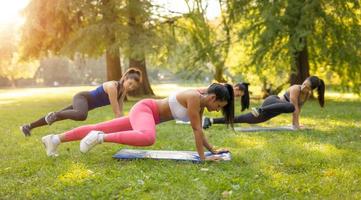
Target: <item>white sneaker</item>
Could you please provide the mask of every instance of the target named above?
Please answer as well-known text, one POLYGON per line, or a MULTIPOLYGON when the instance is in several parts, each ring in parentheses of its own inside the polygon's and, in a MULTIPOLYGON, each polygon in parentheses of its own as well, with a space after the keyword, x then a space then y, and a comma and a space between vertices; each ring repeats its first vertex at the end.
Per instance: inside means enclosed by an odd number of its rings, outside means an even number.
POLYGON ((57 150, 57 146, 60 144, 55 144, 51 138, 55 136, 52 134, 50 135, 49 135, 42 137, 42 142, 44 145, 46 150, 47 156, 51 157, 55 157, 58 156, 57 150))
POLYGON ((86 153, 92 149, 95 145, 100 144, 103 142, 101 136, 100 138, 100 134, 105 134, 101 131, 90 131, 80 142, 80 150, 82 153, 86 153))
POLYGON ((251 111, 252 115, 256 117, 258 117, 260 114, 258 109, 256 108, 252 108, 251 111))

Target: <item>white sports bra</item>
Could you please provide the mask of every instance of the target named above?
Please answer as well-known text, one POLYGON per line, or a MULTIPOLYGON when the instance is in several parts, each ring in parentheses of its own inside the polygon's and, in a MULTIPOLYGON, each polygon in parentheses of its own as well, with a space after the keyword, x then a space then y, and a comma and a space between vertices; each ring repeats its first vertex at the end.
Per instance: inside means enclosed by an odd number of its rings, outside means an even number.
POLYGON ((187 113, 187 108, 186 108, 180 104, 176 98, 177 93, 173 94, 171 94, 168 98, 169 105, 172 115, 175 120, 180 120, 186 122, 190 121, 189 120, 188 111, 187 113))

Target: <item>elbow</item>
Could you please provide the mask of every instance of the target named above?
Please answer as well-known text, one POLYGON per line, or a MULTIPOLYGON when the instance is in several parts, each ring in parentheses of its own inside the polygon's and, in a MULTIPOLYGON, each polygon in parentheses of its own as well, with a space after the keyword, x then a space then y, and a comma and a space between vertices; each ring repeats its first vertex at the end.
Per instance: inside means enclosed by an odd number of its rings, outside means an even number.
POLYGON ((203 130, 199 127, 192 127, 192 129, 194 132, 198 132, 203 130))
POLYGON ((199 127, 195 128, 192 127, 192 129, 195 135, 197 136, 199 136, 197 135, 202 136, 203 130, 200 128, 199 127))

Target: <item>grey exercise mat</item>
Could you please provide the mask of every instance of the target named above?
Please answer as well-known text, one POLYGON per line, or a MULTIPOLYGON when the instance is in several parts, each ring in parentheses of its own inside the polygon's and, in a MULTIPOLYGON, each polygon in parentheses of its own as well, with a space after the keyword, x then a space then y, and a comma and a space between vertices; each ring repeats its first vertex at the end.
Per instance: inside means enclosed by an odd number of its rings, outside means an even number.
MULTIPOLYGON (((267 127, 256 126, 252 127, 237 127, 233 128, 237 131, 244 132, 249 132, 266 131, 297 131, 297 129, 295 129, 291 126, 285 126, 271 127, 267 127)), ((301 130, 311 130, 308 128, 304 128, 301 130)))
MULTIPOLYGON (((171 160, 188 161, 199 162, 201 161, 199 156, 197 152, 195 151, 178 151, 156 150, 145 150, 127 149, 123 149, 119 151, 114 155, 113 154, 113 158, 120 159, 150 159, 167 160, 171 160)), ((221 157, 224 161, 228 161, 231 160, 231 153, 229 152, 218 154, 213 154, 210 152, 205 152, 205 157, 209 156, 214 155, 221 157)))

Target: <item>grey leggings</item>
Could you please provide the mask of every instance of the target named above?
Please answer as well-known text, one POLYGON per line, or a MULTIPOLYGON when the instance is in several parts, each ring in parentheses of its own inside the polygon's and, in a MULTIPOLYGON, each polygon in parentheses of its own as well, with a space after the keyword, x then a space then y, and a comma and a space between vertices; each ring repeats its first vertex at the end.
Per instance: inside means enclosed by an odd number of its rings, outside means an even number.
MULTIPOLYGON (((266 121, 280 114, 285 113, 290 113, 294 112, 295 108, 294 105, 289 102, 281 100, 278 96, 274 95, 270 95, 272 96, 267 97, 259 109, 260 114, 257 118, 251 113, 247 113, 242 115, 236 116, 235 115, 234 122, 235 123, 247 123, 252 124, 261 123, 266 121)), ((213 121, 214 124, 224 124, 225 122, 224 118, 214 118, 213 121)))
MULTIPOLYGON (((90 96, 89 92, 79 92, 73 97, 73 101, 72 105, 70 105, 59 111, 55 113, 56 117, 56 121, 60 121, 62 120, 69 119, 77 121, 82 121, 86 120, 89 109, 89 106, 90 96)), ((45 120, 45 116, 33 122, 29 125, 31 129, 42 126, 47 125, 46 121, 45 120)))

